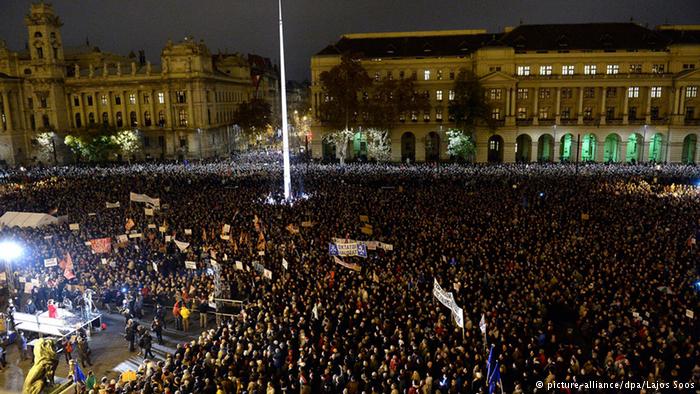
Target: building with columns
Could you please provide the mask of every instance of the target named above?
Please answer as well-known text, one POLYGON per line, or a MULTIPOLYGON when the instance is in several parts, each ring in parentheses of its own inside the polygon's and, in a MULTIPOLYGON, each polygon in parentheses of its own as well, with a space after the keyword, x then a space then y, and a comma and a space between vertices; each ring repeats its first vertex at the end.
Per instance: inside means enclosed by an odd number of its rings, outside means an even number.
MULTIPOLYGON (((28 46, 25 51, 13 52, 0 40, 0 162, 10 165, 29 164, 42 160, 36 136, 47 131, 53 136, 54 158, 59 162, 70 160, 70 153, 62 142, 66 134, 98 133, 105 130, 137 130, 143 148, 135 159, 163 159, 212 157, 226 155, 231 148, 235 126, 234 115, 239 103, 246 101, 257 94, 257 87, 254 83, 250 57, 238 54, 212 54, 204 43, 188 37, 178 43, 168 42, 162 50, 159 65, 152 65, 141 51, 124 56, 104 52, 88 43, 79 47, 65 47, 61 37, 61 22, 49 3, 32 4, 26 19, 28 46)), ((266 79, 274 79, 274 72, 267 72, 266 79)), ((274 89, 267 87, 275 81, 266 83, 266 93, 274 89)))
MULTIPOLYGON (((666 26, 651 29, 632 23, 592 23, 564 25, 523 25, 494 34, 481 30, 472 30, 355 34, 344 35, 338 42, 323 49, 311 58, 312 106, 317 119, 320 102, 325 99, 320 81, 320 74, 338 64, 342 54, 349 53, 359 59, 374 81, 415 77, 416 88, 430 97, 431 110, 421 113, 406 114, 391 130, 392 156, 393 161, 448 160, 446 131, 455 125, 448 112, 449 103, 453 98, 455 76, 461 68, 473 71, 481 81, 497 125, 496 131, 478 127, 476 134, 476 162, 555 161, 637 162, 700 162, 700 149, 696 146, 700 132, 700 25, 666 26)), ((315 158, 333 156, 336 150, 322 140, 327 128, 317 120, 313 135, 312 153, 315 158)), ((362 135, 358 134, 351 150, 353 155, 363 155, 362 135)))

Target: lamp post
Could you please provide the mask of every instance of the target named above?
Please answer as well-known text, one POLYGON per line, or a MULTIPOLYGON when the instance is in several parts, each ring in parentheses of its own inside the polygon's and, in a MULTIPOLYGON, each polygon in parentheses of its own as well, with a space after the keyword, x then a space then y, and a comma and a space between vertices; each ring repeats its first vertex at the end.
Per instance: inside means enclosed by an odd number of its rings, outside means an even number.
POLYGON ((283 135, 283 169, 284 191, 285 200, 289 200, 291 196, 291 181, 289 155, 289 137, 287 113, 286 90, 285 60, 284 53, 283 30, 282 7, 282 1, 278 0, 279 18, 279 38, 280 60, 280 70, 281 104, 283 135))
POLYGON ((12 261, 18 258, 22 255, 22 248, 16 243, 12 241, 4 241, 0 243, 0 260, 3 260, 5 264, 5 274, 7 286, 8 296, 8 300, 12 298, 14 287, 14 282, 12 277, 12 273, 10 265, 12 261))

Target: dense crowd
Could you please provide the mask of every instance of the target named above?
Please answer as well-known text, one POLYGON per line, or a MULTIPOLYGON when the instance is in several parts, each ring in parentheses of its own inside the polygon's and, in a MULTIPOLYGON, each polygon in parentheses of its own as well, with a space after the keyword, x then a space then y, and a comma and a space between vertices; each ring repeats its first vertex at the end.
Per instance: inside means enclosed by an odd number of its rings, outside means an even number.
POLYGON ((1 236, 23 243, 26 253, 14 265, 17 277, 40 279, 28 295, 16 283, 18 308, 24 310, 29 299, 41 310, 49 299, 60 300, 90 287, 101 301, 134 309, 145 302, 169 307, 177 302, 197 310, 214 296, 245 300, 243 309, 160 361, 146 358, 134 382, 94 382, 94 393, 276 393, 283 392, 412 393, 487 393, 486 360, 492 347, 506 393, 535 393, 536 382, 607 381, 692 382, 700 389, 697 322, 687 315, 698 311, 698 248, 694 243, 700 223, 700 167, 675 165, 653 166, 540 164, 485 166, 422 165, 296 165, 292 171, 297 198, 293 203, 280 203, 280 164, 260 157, 234 163, 154 164, 99 168, 68 167, 7 172, 2 177, 0 204, 4 210, 47 212, 66 217, 62 225, 31 229, 5 228, 1 236), (362 267, 358 273, 334 262, 327 247, 334 237, 390 243, 394 250, 370 250, 367 258, 343 258, 362 267), (435 279, 465 311, 464 331, 457 326, 450 312, 431 295, 435 279), (149 216, 143 203, 129 203, 130 191, 160 198, 161 207, 149 216), (112 252, 95 255, 85 241, 111 236, 112 252), (75 278, 67 279, 64 265, 44 269, 44 258, 72 259, 75 278), (130 219, 140 236, 121 243, 115 237, 125 233, 130 219), (368 216, 372 234, 362 230, 360 215, 368 216), (220 268, 221 287, 211 269, 214 259, 220 268), (190 243, 184 251, 167 239, 190 243), (262 275, 260 265, 272 272, 272 280, 262 275), (118 201, 120 208, 106 208, 105 203, 118 201), (221 239, 224 226, 229 225, 228 239, 221 239), (184 261, 195 261, 196 269, 187 269, 184 261), (79 223, 79 230, 69 231, 68 223, 79 223), (483 314, 487 335, 478 327, 483 314))

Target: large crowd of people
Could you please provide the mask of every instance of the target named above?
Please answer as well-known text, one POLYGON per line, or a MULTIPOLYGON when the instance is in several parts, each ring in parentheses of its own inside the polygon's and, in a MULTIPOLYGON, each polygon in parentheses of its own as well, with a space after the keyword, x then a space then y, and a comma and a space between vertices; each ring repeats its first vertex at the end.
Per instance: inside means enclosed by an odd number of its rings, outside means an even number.
MULTIPOLYGON (((486 360, 491 352, 498 363, 504 393, 535 393, 537 382, 683 382, 700 389, 699 326, 693 318, 698 308, 698 248, 695 242, 700 226, 700 166, 521 164, 489 166, 356 164, 352 165, 296 164, 292 172, 296 197, 292 203, 281 201, 281 172, 276 155, 236 161, 195 164, 147 164, 98 168, 65 167, 9 171, 0 176, 0 205, 6 211, 51 212, 63 223, 37 228, 3 228, 1 237, 24 244, 24 255, 13 264, 16 308, 45 310, 49 300, 78 299, 79 293, 92 288, 100 307, 123 306, 129 317, 138 317, 144 304, 161 305, 160 320, 166 312, 206 313, 214 297, 244 300, 240 313, 220 322, 160 361, 146 356, 135 381, 125 382, 92 379, 90 393, 488 393, 486 360), (367 257, 343 257, 343 261, 361 266, 359 272, 337 263, 328 250, 334 238, 383 242, 393 248, 370 248, 367 257), (464 311, 463 330, 432 294, 436 280, 464 311), (130 191, 160 199, 160 207, 130 201, 130 191), (97 254, 87 240, 111 238, 110 252, 97 254), (26 294, 19 280, 40 282, 26 294), (46 269, 44 261, 55 256, 62 263, 46 269)), ((131 347, 153 327, 134 332, 131 347)))

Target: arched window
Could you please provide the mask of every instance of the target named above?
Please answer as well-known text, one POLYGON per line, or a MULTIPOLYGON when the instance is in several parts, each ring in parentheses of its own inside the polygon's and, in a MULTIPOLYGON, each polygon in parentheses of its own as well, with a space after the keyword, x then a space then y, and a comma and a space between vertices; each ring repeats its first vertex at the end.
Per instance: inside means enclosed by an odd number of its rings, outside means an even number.
POLYGON ((42 124, 44 128, 49 128, 51 127, 49 117, 47 114, 43 114, 45 115, 42 115, 42 124))
POLYGON ((75 116, 75 124, 76 128, 81 128, 82 126, 81 117, 79 113, 76 113, 75 116))
POLYGON ((130 114, 130 123, 131 127, 136 127, 137 125, 137 116, 135 111, 131 111, 130 114))
POLYGON ((41 46, 37 46, 39 47, 36 47, 37 58, 39 59, 43 59, 43 48, 41 46))
POLYGON ((95 123, 95 117, 94 113, 90 112, 88 116, 88 121, 90 125, 94 125, 95 123))
POLYGON ((144 124, 146 127, 151 126, 152 122, 151 121, 151 116, 149 111, 145 111, 144 114, 144 124))
POLYGON ((121 112, 117 112, 116 115, 116 126, 118 127, 122 127, 123 125, 122 113, 121 112))
POLYGON ((109 117, 107 112, 103 112, 102 117, 102 121, 103 125, 107 126, 109 122, 109 117))
POLYGON ((164 112, 161 109, 158 114, 158 124, 160 127, 164 127, 166 123, 164 112))
POLYGON ((37 38, 41 38, 43 37, 42 33, 37 31, 37 32, 34 33, 34 37, 37 38))

